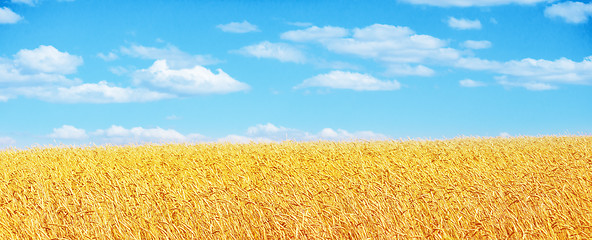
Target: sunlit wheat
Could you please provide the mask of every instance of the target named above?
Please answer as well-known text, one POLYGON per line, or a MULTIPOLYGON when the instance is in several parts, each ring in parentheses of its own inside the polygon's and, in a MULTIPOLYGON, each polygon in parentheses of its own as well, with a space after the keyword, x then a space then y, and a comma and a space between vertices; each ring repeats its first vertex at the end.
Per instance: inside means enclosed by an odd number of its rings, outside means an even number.
POLYGON ((592 239, 592 136, 563 137, 465 138, 440 141, 294 142, 256 144, 227 144, 115 146, 76 148, 63 147, 0 151, 0 239, 344 239, 401 239, 418 238, 441 239, 592 239))

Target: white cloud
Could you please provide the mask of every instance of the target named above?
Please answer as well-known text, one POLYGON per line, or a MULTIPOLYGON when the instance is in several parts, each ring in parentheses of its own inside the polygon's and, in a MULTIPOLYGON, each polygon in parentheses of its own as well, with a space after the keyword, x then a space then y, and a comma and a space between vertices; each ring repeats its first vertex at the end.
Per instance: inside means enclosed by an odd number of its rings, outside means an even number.
POLYGON ((538 3, 543 2, 547 2, 550 0, 399 0, 413 4, 429 5, 433 6, 444 7, 468 7, 477 6, 481 7, 488 6, 497 6, 501 5, 514 4, 529 5, 538 3))
POLYGON ((423 76, 425 77, 432 76, 436 73, 431 69, 423 65, 418 65, 414 67, 407 64, 394 64, 389 66, 388 67, 386 73, 386 74, 390 75, 407 76, 423 76))
POLYGON ((59 86, 66 87, 80 84, 80 79, 68 79, 65 74, 76 72, 78 66, 82 64, 82 58, 78 56, 68 54, 67 52, 61 52, 52 46, 43 46, 43 45, 33 50, 23 49, 16 54, 13 59, 8 59, 0 58, 0 83, 2 83, 2 87, 0 87, 0 98, 4 101, 27 93, 40 94, 50 88, 55 88, 59 86), (44 91, 35 92, 40 89, 44 91))
POLYGON ((178 48, 172 45, 168 45, 164 48, 148 47, 134 44, 129 47, 121 47, 120 49, 121 53, 129 56, 143 59, 158 60, 163 59, 167 60, 168 65, 172 68, 178 69, 183 68, 189 68, 198 65, 208 65, 215 64, 219 62, 219 60, 215 59, 210 56, 206 55, 191 55, 178 49, 178 48))
POLYGON ((340 89, 350 89, 360 91, 396 90, 400 88, 400 84, 396 81, 381 81, 369 75, 357 73, 340 71, 332 71, 326 74, 321 74, 305 80, 299 85, 294 88, 320 87, 324 87, 340 89))
POLYGON ((10 9, 6 7, 2 7, 1 9, 0 7, 0 24, 13 24, 23 19, 21 16, 15 13, 10 9))
MULTIPOLYGON (((351 132, 341 129, 324 128, 317 133, 312 133, 305 131, 275 125, 268 123, 249 127, 244 134, 230 134, 224 137, 216 138, 209 137, 196 133, 184 134, 172 129, 166 129, 159 127, 134 127, 128 128, 117 125, 112 125, 108 128, 91 131, 80 129, 70 125, 64 125, 58 128, 54 128, 52 133, 48 134, 47 136, 56 140, 69 140, 69 143, 86 144, 92 143, 97 144, 113 144, 118 145, 133 144, 156 143, 183 143, 216 142, 247 143, 252 142, 280 142, 288 140, 295 141, 313 141, 322 140, 341 141, 364 140, 388 140, 388 136, 370 131, 359 131, 351 132)), ((5 145, 13 144, 16 142, 8 137, 0 137, 0 146, 5 145)))
POLYGON ((475 70, 486 70, 501 74, 517 77, 525 82, 539 82, 548 84, 536 85, 528 84, 530 89, 551 89, 551 83, 574 84, 588 85, 592 84, 592 55, 580 62, 576 62, 566 58, 562 58, 554 60, 550 60, 526 58, 521 60, 513 60, 505 62, 501 62, 486 60, 475 58, 463 58, 458 60, 456 64, 457 67, 475 70))
POLYGON ((504 63, 501 69, 496 70, 498 73, 538 80, 548 82, 555 82, 581 84, 592 84, 592 56, 589 56, 581 62, 575 62, 566 58, 562 58, 552 61, 541 59, 526 58, 518 61, 516 60, 509 61, 504 63))
POLYGON ((478 81, 476 81, 469 79, 459 80, 459 85, 463 87, 470 87, 468 88, 479 87, 486 86, 486 84, 482 82, 478 81))
POLYGON ((490 48, 492 45, 490 41, 482 40, 483 41, 468 40, 466 41, 464 41, 461 45, 462 47, 470 49, 483 49, 490 48))
POLYGON ((503 77, 499 78, 498 76, 498 83, 503 86, 506 87, 521 87, 531 91, 537 91, 554 90, 558 88, 559 87, 546 83, 531 81, 526 82, 524 81, 512 81, 504 80, 508 78, 503 77))
POLYGON ((302 63, 306 62, 306 58, 302 52, 296 48, 288 44, 280 43, 273 43, 265 41, 255 45, 246 46, 237 51, 243 54, 260 58, 269 58, 276 59, 282 62, 289 62, 302 63))
POLYGON ((29 71, 24 70, 18 65, 13 61, 5 59, 0 58, 0 83, 2 83, 6 86, 23 86, 55 84, 64 85, 70 85, 75 84, 80 82, 79 80, 75 80, 69 79, 65 76, 61 74, 49 73, 37 72, 33 73, 29 71))
POLYGON ((82 65, 83 61, 82 57, 73 55, 66 52, 61 52, 52 46, 41 45, 37 48, 32 50, 24 49, 20 50, 14 57, 15 64, 21 67, 26 71, 35 73, 40 72, 45 73, 68 74, 75 73, 78 66, 82 65))
POLYGON ((176 94, 186 95, 205 94, 221 94, 247 90, 250 88, 247 84, 237 81, 220 69, 217 69, 217 75, 204 67, 198 65, 191 68, 178 69, 178 70, 169 68, 167 60, 156 60, 152 66, 147 69, 143 69, 136 71, 133 75, 135 85, 145 85, 151 88, 176 94))
POLYGON ((14 98, 18 96, 22 96, 30 98, 34 98, 49 102, 70 103, 115 103, 138 102, 145 102, 158 100, 175 97, 175 95, 151 91, 146 89, 125 88, 113 86, 104 81, 97 83, 88 83, 71 86, 39 86, 17 87, 0 89, 0 94, 4 94, 10 98, 14 98))
POLYGON ((224 142, 242 143, 255 142, 269 142, 273 141, 278 142, 289 140, 296 141, 305 141, 328 140, 336 141, 363 140, 385 140, 389 138, 382 134, 375 133, 371 131, 365 131, 351 132, 341 129, 334 130, 331 128, 325 128, 315 134, 296 129, 288 128, 281 126, 276 126, 270 123, 265 124, 260 124, 248 128, 247 131, 246 136, 232 134, 217 140, 224 142))
POLYGON ((131 68, 127 68, 122 66, 113 66, 115 67, 110 67, 109 70, 112 73, 116 75, 124 75, 129 73, 133 71, 129 69, 131 68))
POLYGON ((467 58, 459 58, 454 64, 455 67, 458 67, 473 70, 492 70, 501 69, 503 64, 497 61, 482 59, 473 57, 469 57, 467 58))
POLYGON ((544 12, 546 17, 560 17, 568 23, 576 24, 583 23, 587 22, 589 17, 592 17, 592 3, 588 3, 567 1, 568 2, 563 2, 557 3, 547 7, 544 12))
POLYGON ((222 142, 233 143, 243 144, 253 142, 258 143, 273 142, 273 140, 265 138, 257 137, 250 137, 232 134, 222 138, 218 138, 218 142, 222 142))
POLYGON ((350 32, 348 30, 340 27, 327 26, 320 28, 316 26, 311 27, 303 30, 295 30, 286 32, 280 35, 282 39, 300 42, 309 41, 320 41, 324 40, 329 39, 339 38, 347 36, 350 32))
POLYGON ((12 3, 15 3, 26 4, 30 6, 34 6, 38 1, 39 0, 11 0, 12 3))
POLYGON ((453 17, 449 17, 448 22, 449 27, 460 30, 479 29, 481 29, 482 25, 478 19, 474 20, 464 19, 465 18, 459 19, 453 17))
POLYGON ((67 139, 76 140, 88 138, 88 135, 87 135, 85 130, 76 128, 70 125, 63 125, 62 127, 53 129, 53 133, 49 134, 48 137, 58 139, 67 139))
POLYGON ((139 102, 143 102, 154 101, 174 97, 174 95, 152 91, 145 89, 125 88, 113 86, 103 80, 97 84, 93 83, 88 83, 70 87, 61 87, 57 88, 57 93, 52 93, 51 95, 39 96, 39 98, 52 102, 79 103, 116 103, 139 102))
POLYGON ((227 24, 223 24, 217 25, 217 29, 218 28, 225 32, 236 33, 243 33, 254 32, 259 31, 258 27, 246 21, 242 21, 244 22, 232 22, 227 24))
POLYGON ((312 23, 308 22, 287 22, 287 24, 300 27, 309 27, 313 25, 312 23))
POLYGON ((415 34, 410 28, 406 27, 379 24, 375 24, 361 29, 357 28, 353 30, 353 36, 344 38, 326 39, 322 38, 316 40, 325 46, 328 50, 339 53, 346 54, 352 54, 360 57, 373 59, 388 64, 399 63, 447 62, 459 58, 459 52, 454 49, 445 47, 446 42, 432 36, 415 34))
POLYGON ((116 125, 112 125, 110 128, 97 130, 92 133, 93 137, 101 139, 100 141, 104 143, 117 144, 146 143, 175 142, 194 142, 203 141, 205 137, 199 134, 192 134, 184 135, 173 129, 163 129, 159 127, 152 128, 134 127, 129 129, 116 125))
POLYGON ((115 53, 111 52, 107 53, 109 54, 98 53, 97 56, 105 61, 112 61, 117 59, 118 57, 115 53))

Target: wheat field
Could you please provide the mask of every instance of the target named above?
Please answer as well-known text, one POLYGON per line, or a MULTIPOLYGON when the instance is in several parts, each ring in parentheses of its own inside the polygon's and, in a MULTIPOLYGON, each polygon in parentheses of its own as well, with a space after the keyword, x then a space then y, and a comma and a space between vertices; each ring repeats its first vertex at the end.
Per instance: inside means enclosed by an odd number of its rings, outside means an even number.
POLYGON ((222 143, 202 144, 171 144, 128 146, 50 147, 0 151, 0 239, 415 239, 592 239, 592 136, 546 136, 506 138, 462 138, 445 140, 368 141, 334 142, 329 141, 235 144, 222 143))

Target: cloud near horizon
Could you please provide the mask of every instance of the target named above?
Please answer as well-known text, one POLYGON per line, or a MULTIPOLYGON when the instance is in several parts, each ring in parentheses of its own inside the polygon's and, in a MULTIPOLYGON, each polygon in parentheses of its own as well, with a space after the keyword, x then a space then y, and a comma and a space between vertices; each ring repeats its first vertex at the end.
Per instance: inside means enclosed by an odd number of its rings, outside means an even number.
MULTIPOLYGON (((219 142, 239 143, 260 142, 280 142, 288 140, 295 141, 310 141, 325 140, 340 141, 363 140, 385 140, 390 139, 385 135, 369 131, 361 131, 351 132, 341 129, 324 128, 317 133, 312 133, 308 132, 267 123, 249 127, 244 134, 230 134, 223 137, 217 138, 208 137, 197 133, 183 134, 173 129, 165 129, 158 127, 151 128, 137 127, 127 128, 117 125, 113 125, 105 129, 98 129, 94 131, 89 131, 69 125, 64 125, 59 128, 54 128, 53 132, 46 136, 59 142, 60 140, 82 144, 114 144, 119 145, 153 143, 196 143, 219 142)), ((13 144, 16 142, 5 140, 9 144, 13 144)))

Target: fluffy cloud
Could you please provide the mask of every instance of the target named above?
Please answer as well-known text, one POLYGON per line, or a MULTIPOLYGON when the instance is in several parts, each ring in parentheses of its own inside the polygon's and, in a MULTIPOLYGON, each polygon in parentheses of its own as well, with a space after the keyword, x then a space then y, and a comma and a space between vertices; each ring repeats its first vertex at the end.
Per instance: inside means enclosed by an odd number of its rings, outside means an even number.
POLYGON ((560 17, 568 23, 576 24, 583 23, 587 22, 589 17, 592 17, 592 3, 588 3, 567 1, 568 2, 563 2, 554 4, 550 6, 545 9, 545 16, 550 17, 560 17))
POLYGON ((240 49, 239 52, 245 55, 253 56, 259 58, 269 58, 276 59, 282 62, 289 62, 302 63, 306 62, 306 58, 302 52, 296 48, 288 44, 280 43, 273 43, 265 41, 258 44, 254 45, 247 46, 240 49))
POLYGON ((168 45, 163 48, 149 47, 138 45, 132 45, 129 47, 121 47, 120 50, 121 53, 129 56, 143 59, 156 60, 160 60, 162 59, 167 60, 168 65, 172 68, 178 69, 183 68, 189 68, 198 65, 209 65, 218 63, 220 61, 215 59, 210 56, 204 55, 191 55, 178 49, 178 48, 172 45, 168 45))
POLYGON ((482 7, 487 6, 494 6, 512 4, 522 4, 520 5, 534 4, 542 2, 546 2, 549 0, 399 0, 413 4, 429 5, 433 6, 444 7, 467 7, 478 6, 482 7))
POLYGON ((0 98, 5 101, 12 98, 29 93, 35 95, 41 95, 49 89, 59 87, 67 87, 79 84, 81 81, 77 79, 69 79, 64 75, 76 72, 78 66, 82 64, 82 58, 65 52, 61 52, 52 46, 42 46, 32 50, 23 49, 13 56, 13 59, 8 59, 0 58, 0 83, 2 83, 2 87, 0 87, 0 98))
POLYGON ((483 49, 490 48, 492 45, 490 41, 482 40, 483 41, 466 40, 468 41, 464 41, 461 45, 462 47, 470 49, 483 49))
POLYGON ((6 7, 2 7, 1 9, 0 7, 0 24, 11 24, 16 23, 24 18, 21 17, 21 16, 15 13, 10 9, 6 7))
POLYGON ((486 84, 482 82, 476 81, 469 79, 459 80, 459 85, 463 87, 470 87, 468 88, 479 87, 486 86, 486 84))
POLYGON ((85 130, 76 128, 70 125, 63 125, 62 127, 53 129, 53 133, 49 134, 48 137, 58 139, 69 139, 76 140, 88 138, 88 135, 87 135, 85 130))
POLYGON ((52 46, 42 45, 33 50, 25 49, 20 50, 14 57, 14 62, 26 71, 36 73, 41 72, 45 73, 68 74, 75 73, 78 66, 82 65, 83 62, 82 57, 73 55, 66 52, 61 52, 52 46))
POLYGON ((259 31, 258 27, 246 21, 242 21, 244 22, 232 22, 227 24, 223 24, 217 25, 217 29, 218 28, 225 32, 236 33, 245 33, 259 31))
POLYGON ((367 91, 390 90, 396 90, 400 88, 400 84, 396 81, 381 81, 369 75, 357 73, 340 71, 332 71, 326 74, 321 74, 305 80, 299 85, 294 88, 320 87, 324 87, 340 89, 350 89, 358 91, 367 91))
POLYGON ((453 17, 449 17, 448 22, 449 27, 460 30, 479 29, 481 29, 482 25, 478 19, 474 20, 464 19, 465 18, 459 19, 453 17))
POLYGON ((309 41, 321 41, 329 39, 339 38, 347 36, 349 34, 349 30, 339 27, 326 26, 321 28, 315 26, 310 27, 310 28, 302 30, 295 30, 286 32, 280 35, 282 39, 300 42, 309 41))
POLYGON ((167 60, 156 60, 152 66, 147 69, 138 70, 133 74, 134 84, 147 86, 151 88, 175 94, 185 95, 206 94, 221 94, 240 91, 245 91, 250 88, 247 84, 237 81, 220 69, 217 69, 217 74, 201 66, 197 65, 192 68, 176 69, 171 69, 168 65, 167 60))

